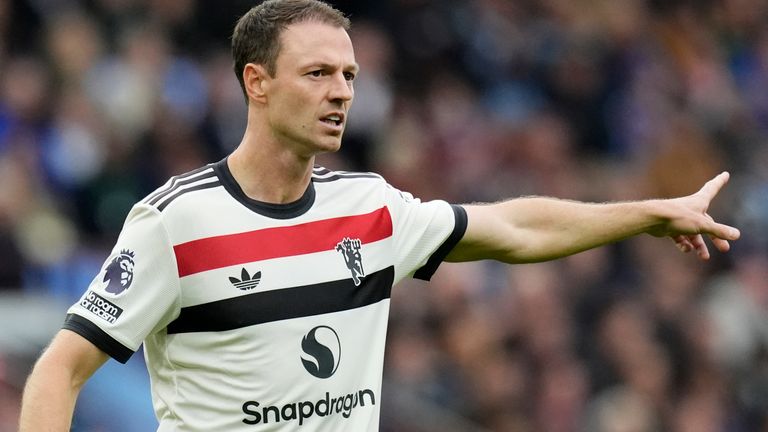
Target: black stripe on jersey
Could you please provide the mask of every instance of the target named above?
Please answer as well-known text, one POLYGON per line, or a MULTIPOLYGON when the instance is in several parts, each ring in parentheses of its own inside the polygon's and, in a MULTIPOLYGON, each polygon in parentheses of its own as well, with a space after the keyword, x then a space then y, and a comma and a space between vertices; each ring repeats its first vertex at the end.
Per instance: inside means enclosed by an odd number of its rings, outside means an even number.
POLYGON ((321 183, 330 182, 342 179, 359 178, 381 178, 379 175, 371 173, 353 173, 347 174, 337 173, 327 177, 319 177, 313 176, 312 181, 316 183, 321 183))
POLYGON ((68 314, 62 328, 72 331, 80 335, 92 343, 102 351, 121 363, 126 363, 134 351, 123 345, 90 321, 78 315, 72 314, 68 314))
POLYGON ((195 191, 200 190, 212 188, 221 186, 221 182, 217 180, 217 181, 206 183, 201 184, 188 188, 180 190, 168 198, 157 206, 158 211, 163 211, 171 202, 180 196, 186 193, 195 191))
POLYGON ((391 266, 365 277, 360 286, 356 286, 351 278, 305 286, 260 292, 198 305, 182 308, 179 317, 168 325, 167 334, 198 332, 225 331, 259 324, 349 310, 377 303, 390 297, 394 276, 394 267, 391 266))
POLYGON ((216 173, 212 171, 195 177, 189 177, 183 180, 178 181, 175 185, 173 185, 168 189, 152 198, 150 201, 149 199, 147 204, 154 205, 161 200, 174 192, 178 190, 183 186, 202 180, 208 179, 209 178, 216 177, 216 173))
POLYGON ((206 165, 191 171, 172 177, 169 185, 165 187, 159 189, 155 191, 143 200, 144 203, 148 203, 156 198, 159 194, 164 194, 175 188, 178 181, 186 179, 192 177, 197 174, 210 168, 210 165, 206 165))
POLYGON ((458 205, 452 205, 455 218, 455 225, 453 231, 443 243, 430 257, 425 265, 420 268, 414 273, 413 278, 429 281, 432 276, 445 258, 462 238, 466 232, 467 224, 467 217, 466 210, 462 207, 458 205))

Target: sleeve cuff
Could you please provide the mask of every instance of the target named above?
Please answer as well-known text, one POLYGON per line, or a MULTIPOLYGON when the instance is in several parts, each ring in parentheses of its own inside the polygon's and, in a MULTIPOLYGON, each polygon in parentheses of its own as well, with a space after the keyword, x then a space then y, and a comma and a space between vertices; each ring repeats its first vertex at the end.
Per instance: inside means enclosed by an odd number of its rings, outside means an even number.
POLYGON ((78 315, 73 314, 69 314, 66 319, 62 328, 72 331, 82 336, 93 344, 98 348, 120 363, 126 363, 132 355, 134 351, 120 343, 90 321, 78 315))
POLYGON ((465 209, 458 205, 451 205, 455 218, 455 223, 453 231, 438 249, 431 255, 426 264, 417 270, 413 276, 414 278, 429 281, 445 258, 462 238, 466 232, 467 224, 467 215, 465 209))

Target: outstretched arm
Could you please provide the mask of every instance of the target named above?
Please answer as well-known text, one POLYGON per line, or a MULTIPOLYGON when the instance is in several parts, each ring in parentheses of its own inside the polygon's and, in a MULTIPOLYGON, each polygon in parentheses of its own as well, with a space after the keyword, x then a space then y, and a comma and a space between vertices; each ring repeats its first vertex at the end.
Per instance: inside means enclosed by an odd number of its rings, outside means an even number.
POLYGON ((710 180, 696 193, 681 198, 595 204, 540 197, 520 198, 494 204, 465 206, 468 218, 468 226, 464 237, 447 257, 447 261, 457 262, 484 259, 494 259, 509 263, 539 262, 562 257, 644 233, 660 237, 669 236, 683 252, 696 251, 700 258, 707 259, 711 256, 703 237, 708 235, 717 249, 725 253, 730 247, 728 241, 738 239, 740 234, 737 229, 714 221, 707 213, 710 203, 728 180, 729 174, 725 172, 710 180))
POLYGON ((68 330, 61 330, 56 336, 37 362, 27 382, 23 396, 19 432, 58 431, 69 431, 76 400, 81 387, 92 374, 107 360, 108 356, 83 337, 68 330))

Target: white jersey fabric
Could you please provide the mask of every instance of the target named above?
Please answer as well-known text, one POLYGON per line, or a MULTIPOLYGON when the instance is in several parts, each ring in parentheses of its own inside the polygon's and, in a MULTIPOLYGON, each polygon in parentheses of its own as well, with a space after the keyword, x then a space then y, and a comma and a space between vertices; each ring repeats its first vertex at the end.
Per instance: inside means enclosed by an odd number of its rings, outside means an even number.
POLYGON ((112 253, 79 302, 70 308, 64 327, 81 335, 122 363, 143 344, 152 386, 153 405, 162 431, 378 431, 384 349, 392 285, 408 275, 428 280, 467 228, 464 209, 441 201, 422 202, 388 185, 380 176, 368 173, 333 172, 316 166, 311 183, 302 198, 292 204, 276 205, 250 200, 232 177, 225 160, 176 177, 133 207, 112 253))

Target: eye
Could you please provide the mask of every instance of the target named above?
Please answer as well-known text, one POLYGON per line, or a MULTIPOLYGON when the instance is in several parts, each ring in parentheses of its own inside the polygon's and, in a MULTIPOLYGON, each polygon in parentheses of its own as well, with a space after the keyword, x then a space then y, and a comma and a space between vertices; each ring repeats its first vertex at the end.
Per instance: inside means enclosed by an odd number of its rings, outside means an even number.
POLYGON ((307 74, 313 77, 319 77, 323 76, 323 71, 321 70, 315 70, 311 71, 307 74))
POLYGON ((350 72, 346 72, 345 71, 344 76, 347 81, 352 81, 354 80, 356 76, 354 73, 350 72))

